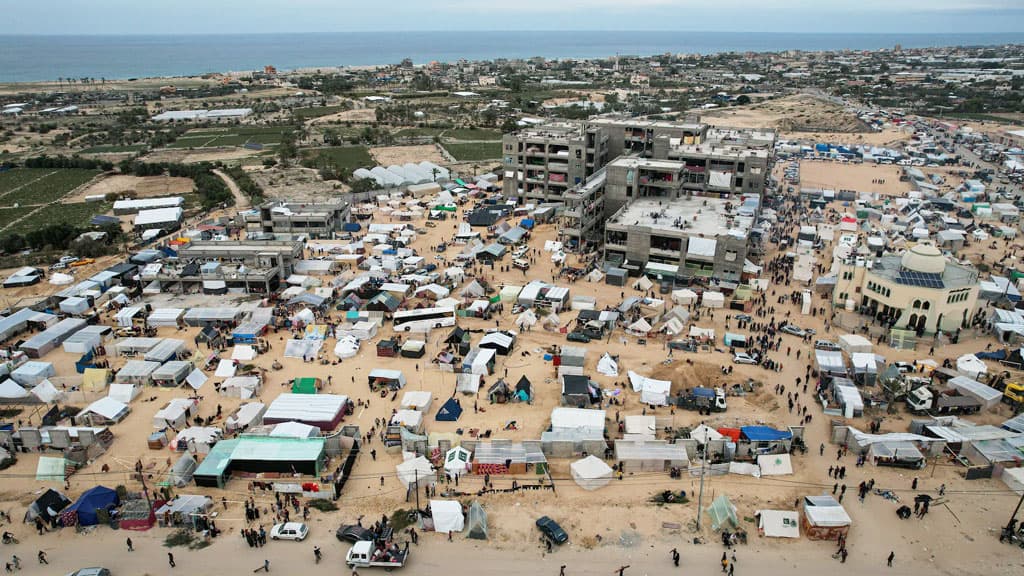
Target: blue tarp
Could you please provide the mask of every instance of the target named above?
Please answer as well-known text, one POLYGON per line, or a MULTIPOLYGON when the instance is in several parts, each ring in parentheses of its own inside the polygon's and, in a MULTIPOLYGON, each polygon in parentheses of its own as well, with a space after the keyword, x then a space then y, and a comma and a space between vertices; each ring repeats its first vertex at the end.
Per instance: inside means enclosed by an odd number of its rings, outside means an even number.
POLYGON ((829 145, 827 144, 820 143, 815 145, 815 150, 819 152, 828 152, 829 150, 829 145))
POLYGON ((98 524, 98 520, 96 512, 97 509, 109 509, 118 506, 120 502, 116 491, 102 486, 97 486, 82 494, 76 502, 63 511, 65 513, 72 512, 76 512, 78 524, 84 526, 89 526, 98 524))
POLYGON ((693 395, 697 397, 715 398, 715 391, 709 388, 699 387, 695 387, 693 390, 693 395))
POLYGON ((1006 358, 1007 355, 1005 350, 999 350, 991 352, 984 352, 984 351, 975 353, 975 356, 980 359, 1002 360, 1006 358))
POLYGON ((342 230, 346 232, 357 232, 361 230, 361 224, 354 222, 349 222, 342 225, 342 230))
POLYGON ((463 410, 454 397, 448 400, 438 411, 435 417, 437 421, 457 421, 463 410))
POLYGON ((519 225, 523 228, 529 230, 533 228, 536 222, 532 219, 528 218, 522 220, 519 225))
POLYGON ((745 426, 740 428, 742 436, 752 441, 773 441, 790 439, 793 435, 788 431, 781 431, 765 426, 745 426))

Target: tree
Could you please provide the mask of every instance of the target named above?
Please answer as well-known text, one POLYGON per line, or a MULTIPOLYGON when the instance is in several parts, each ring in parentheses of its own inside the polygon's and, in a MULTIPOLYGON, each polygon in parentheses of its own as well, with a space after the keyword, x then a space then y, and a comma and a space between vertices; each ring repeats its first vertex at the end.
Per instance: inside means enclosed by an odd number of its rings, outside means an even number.
POLYGON ((739 96, 736 100, 737 105, 748 105, 752 102, 751 101, 750 97, 744 94, 739 96))

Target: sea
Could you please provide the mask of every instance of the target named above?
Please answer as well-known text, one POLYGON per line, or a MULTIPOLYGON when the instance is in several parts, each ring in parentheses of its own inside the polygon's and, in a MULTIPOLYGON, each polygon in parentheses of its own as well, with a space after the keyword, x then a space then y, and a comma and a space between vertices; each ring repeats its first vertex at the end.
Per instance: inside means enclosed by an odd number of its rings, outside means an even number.
POLYGON ((1024 33, 904 34, 848 34, 634 31, 453 31, 433 32, 368 32, 196 35, 114 35, 38 36, 0 35, 0 82, 52 81, 61 78, 119 79, 186 76, 205 73, 259 70, 270 64, 283 71, 306 68, 392 64, 407 58, 418 64, 434 61, 489 60, 500 58, 598 58, 618 55, 703 54, 726 52, 804 50, 873 50, 892 47, 993 46, 1024 42, 1024 33))

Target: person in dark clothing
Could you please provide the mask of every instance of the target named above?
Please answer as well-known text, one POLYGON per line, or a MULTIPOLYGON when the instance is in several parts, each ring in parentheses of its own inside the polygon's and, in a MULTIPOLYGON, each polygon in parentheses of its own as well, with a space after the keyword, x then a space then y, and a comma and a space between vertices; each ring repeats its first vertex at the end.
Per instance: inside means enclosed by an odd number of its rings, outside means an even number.
POLYGON ((674 566, 678 567, 679 565, 680 555, 677 549, 673 548, 671 551, 671 555, 674 566))
POLYGON ((888 567, 892 567, 894 558, 895 556, 894 551, 891 551, 887 559, 887 565, 888 567))
POLYGON ((565 576, 565 571, 566 565, 561 565, 560 568, 559 576, 565 576))
POLYGON ((40 550, 37 555, 38 561, 41 565, 42 564, 48 565, 48 562, 45 551, 40 550))
POLYGON ((175 561, 174 558, 173 553, 169 552, 168 553, 168 558, 169 566, 173 568, 176 567, 175 561))

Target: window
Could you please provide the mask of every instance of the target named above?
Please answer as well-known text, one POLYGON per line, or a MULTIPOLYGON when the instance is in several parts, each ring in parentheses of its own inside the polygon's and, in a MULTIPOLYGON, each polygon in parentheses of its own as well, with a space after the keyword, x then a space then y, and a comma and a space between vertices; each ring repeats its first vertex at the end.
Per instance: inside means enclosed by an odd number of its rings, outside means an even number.
POLYGON ((726 250, 725 255, 725 260, 729 262, 733 262, 736 261, 737 255, 737 251, 733 250, 726 250))
POLYGON ((745 171, 745 164, 744 162, 740 162, 738 165, 737 171, 742 173, 743 172, 745 171))
POLYGON ((855 274, 851 271, 844 271, 843 274, 843 280, 852 280, 854 275, 855 274))

